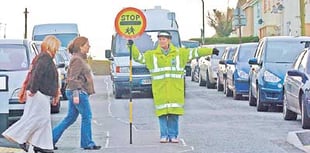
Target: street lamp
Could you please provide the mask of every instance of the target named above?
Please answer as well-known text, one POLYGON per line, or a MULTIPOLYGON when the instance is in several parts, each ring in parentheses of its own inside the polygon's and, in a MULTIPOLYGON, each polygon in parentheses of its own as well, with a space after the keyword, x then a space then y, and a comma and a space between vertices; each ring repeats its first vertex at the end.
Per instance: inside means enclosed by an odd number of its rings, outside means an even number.
POLYGON ((204 0, 201 0, 202 4, 202 20, 203 24, 202 22, 203 26, 201 33, 202 31, 202 44, 206 43, 205 42, 205 25, 204 12, 204 0))

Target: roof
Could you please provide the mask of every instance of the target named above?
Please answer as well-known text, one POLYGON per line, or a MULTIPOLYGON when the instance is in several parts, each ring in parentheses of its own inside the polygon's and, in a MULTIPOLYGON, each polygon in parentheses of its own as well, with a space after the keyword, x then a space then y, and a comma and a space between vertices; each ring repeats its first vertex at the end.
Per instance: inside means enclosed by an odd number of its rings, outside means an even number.
POLYGON ((33 27, 33 35, 44 35, 48 34, 63 33, 78 33, 78 25, 75 23, 51 23, 47 24, 38 24, 33 27))

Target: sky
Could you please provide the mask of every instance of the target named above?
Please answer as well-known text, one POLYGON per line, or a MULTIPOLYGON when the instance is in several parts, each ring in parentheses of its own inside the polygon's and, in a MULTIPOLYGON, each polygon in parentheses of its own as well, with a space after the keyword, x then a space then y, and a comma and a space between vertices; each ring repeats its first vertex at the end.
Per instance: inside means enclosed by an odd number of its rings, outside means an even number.
MULTIPOLYGON (((180 36, 182 40, 200 37, 200 29, 202 29, 202 0, 88 0, 90 1, 81 0, 2 0, 0 6, 0 38, 3 38, 5 32, 7 38, 20 39, 24 38, 25 25, 25 16, 23 12, 27 8, 29 13, 27 19, 27 38, 31 39, 32 34, 32 29, 35 24, 52 23, 77 23, 78 25, 81 36, 85 36, 89 38, 91 47, 90 51, 90 55, 97 59, 104 59, 104 50, 110 48, 112 34, 114 33, 114 21, 118 12, 127 7, 134 7, 140 9, 149 9, 159 5, 163 9, 167 9, 176 13, 176 17, 179 27, 180 36)), ((227 7, 235 7, 238 0, 204 0, 205 10, 205 15, 214 9, 225 11, 227 7)), ((205 19, 205 36, 209 37, 215 34, 214 30, 208 26, 206 18, 205 19)))

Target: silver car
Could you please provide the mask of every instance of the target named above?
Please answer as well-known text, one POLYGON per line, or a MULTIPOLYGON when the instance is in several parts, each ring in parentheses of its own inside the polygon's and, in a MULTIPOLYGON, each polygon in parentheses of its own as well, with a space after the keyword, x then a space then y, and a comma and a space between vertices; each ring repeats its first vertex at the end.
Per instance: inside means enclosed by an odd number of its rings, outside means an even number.
POLYGON ((218 56, 214 55, 203 56, 199 58, 199 85, 202 86, 207 86, 207 88, 216 88, 217 79, 218 63, 226 47, 231 46, 233 45, 231 44, 214 44, 210 45, 205 45, 201 47, 216 48, 220 51, 218 56))
POLYGON ((23 114, 24 104, 19 103, 17 95, 26 76, 31 62, 34 57, 39 54, 33 41, 20 39, 0 39, 0 102, 1 100, 0 107, 0 134, 12 123, 20 118, 23 114))

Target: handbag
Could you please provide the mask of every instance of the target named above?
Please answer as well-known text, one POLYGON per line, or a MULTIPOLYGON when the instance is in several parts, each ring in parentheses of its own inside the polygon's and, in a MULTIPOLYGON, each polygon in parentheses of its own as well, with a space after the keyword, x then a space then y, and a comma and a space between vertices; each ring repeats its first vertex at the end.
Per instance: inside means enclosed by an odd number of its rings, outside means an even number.
POLYGON ((20 103, 25 103, 27 99, 27 87, 31 77, 31 72, 32 74, 33 67, 37 60, 38 56, 35 56, 35 57, 32 61, 27 74, 25 79, 22 85, 19 93, 18 94, 18 99, 20 103))

